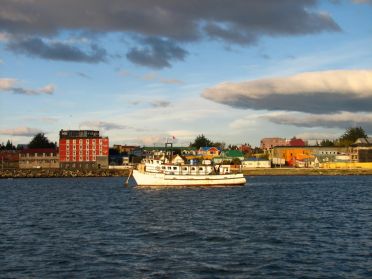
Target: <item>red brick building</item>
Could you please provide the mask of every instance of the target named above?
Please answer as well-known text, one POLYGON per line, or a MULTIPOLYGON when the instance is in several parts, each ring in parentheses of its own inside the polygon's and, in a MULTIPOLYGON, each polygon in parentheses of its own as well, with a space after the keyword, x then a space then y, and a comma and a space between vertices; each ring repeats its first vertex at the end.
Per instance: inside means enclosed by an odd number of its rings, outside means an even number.
POLYGON ((102 137, 99 135, 99 131, 87 130, 61 130, 60 133, 59 145, 60 167, 68 169, 75 168, 87 169, 104 168, 108 168, 109 142, 108 137, 102 137))
POLYGON ((15 150, 1 150, 0 153, 0 168, 3 169, 15 169, 19 167, 19 151, 15 150))

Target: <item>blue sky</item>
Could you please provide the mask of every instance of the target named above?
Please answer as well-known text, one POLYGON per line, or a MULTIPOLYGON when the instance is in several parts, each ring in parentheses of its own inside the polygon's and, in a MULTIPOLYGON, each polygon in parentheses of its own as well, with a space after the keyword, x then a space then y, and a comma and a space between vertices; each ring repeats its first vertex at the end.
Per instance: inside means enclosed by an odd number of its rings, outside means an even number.
POLYGON ((79 6, 73 1, 18 1, 4 0, 0 14, 0 143, 10 139, 15 143, 28 143, 35 133, 44 132, 50 140, 57 141, 59 129, 99 129, 103 135, 110 136, 110 143, 150 145, 163 143, 166 137, 175 135, 178 145, 188 144, 200 133, 215 141, 223 141, 229 144, 249 143, 256 146, 263 137, 301 137, 310 139, 337 138, 350 126, 362 126, 368 134, 372 135, 372 1, 317 1, 313 0, 285 1, 222 1, 217 5, 215 1, 120 1, 116 0, 104 1, 106 8, 101 8, 103 1, 79 1, 79 6))

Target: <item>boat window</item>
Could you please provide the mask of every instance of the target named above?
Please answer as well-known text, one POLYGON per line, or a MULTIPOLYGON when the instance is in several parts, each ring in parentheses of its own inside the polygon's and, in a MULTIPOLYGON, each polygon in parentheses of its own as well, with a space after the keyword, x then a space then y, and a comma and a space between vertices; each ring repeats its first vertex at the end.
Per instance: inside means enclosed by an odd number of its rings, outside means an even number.
POLYGON ((168 170, 171 170, 171 167, 168 167, 168 170))
POLYGON ((162 166, 162 169, 165 169, 165 166, 162 166))
POLYGON ((205 169, 202 167, 200 167, 199 170, 201 170, 201 171, 205 169))
POLYGON ((187 170, 187 167, 184 167, 181 169, 186 170, 187 170))
POLYGON ((191 170, 195 170, 197 168, 193 167, 192 166, 191 170))
POLYGON ((177 170, 177 167, 173 167, 173 170, 177 170))

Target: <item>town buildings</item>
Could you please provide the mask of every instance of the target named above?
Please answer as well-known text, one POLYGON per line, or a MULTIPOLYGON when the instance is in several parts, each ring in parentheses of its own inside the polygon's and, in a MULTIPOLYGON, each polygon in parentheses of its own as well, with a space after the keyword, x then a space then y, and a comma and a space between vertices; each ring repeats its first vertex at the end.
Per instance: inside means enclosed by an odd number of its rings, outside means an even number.
POLYGON ((284 138, 272 137, 274 138, 265 138, 261 139, 260 144, 260 148, 263 150, 268 150, 274 147, 279 146, 286 146, 287 144, 287 140, 284 138))
POLYGON ((51 169, 55 168, 59 168, 59 156, 58 149, 50 148, 40 148, 38 149, 27 149, 19 151, 19 167, 20 169, 43 168, 47 168, 51 169))
POLYGON ((306 146, 307 144, 307 142, 299 138, 294 137, 290 139, 274 137, 275 138, 265 138, 261 139, 260 144, 260 148, 265 151, 275 147, 282 146, 306 146))
POLYGON ((109 142, 108 137, 100 137, 99 131, 89 130, 60 130, 59 147, 60 167, 64 169, 69 169, 74 168, 81 169, 85 169, 108 168, 109 142))

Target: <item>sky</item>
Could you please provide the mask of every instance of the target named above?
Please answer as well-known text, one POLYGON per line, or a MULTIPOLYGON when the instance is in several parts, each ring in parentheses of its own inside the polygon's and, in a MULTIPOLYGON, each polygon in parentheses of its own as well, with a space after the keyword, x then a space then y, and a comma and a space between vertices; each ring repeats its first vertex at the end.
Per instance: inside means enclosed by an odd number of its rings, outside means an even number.
POLYGON ((43 132, 51 141, 58 141, 60 129, 93 129, 110 138, 110 144, 160 145, 168 138, 174 136, 176 145, 187 145, 202 133, 211 140, 231 144, 247 143, 257 147, 262 137, 301 138, 311 140, 334 139, 343 134, 347 128, 360 126, 372 136, 372 0, 238 0, 232 1, 198 0, 138 0, 78 0, 0 0, 0 143, 9 139, 15 144, 28 143, 36 133, 43 132))

